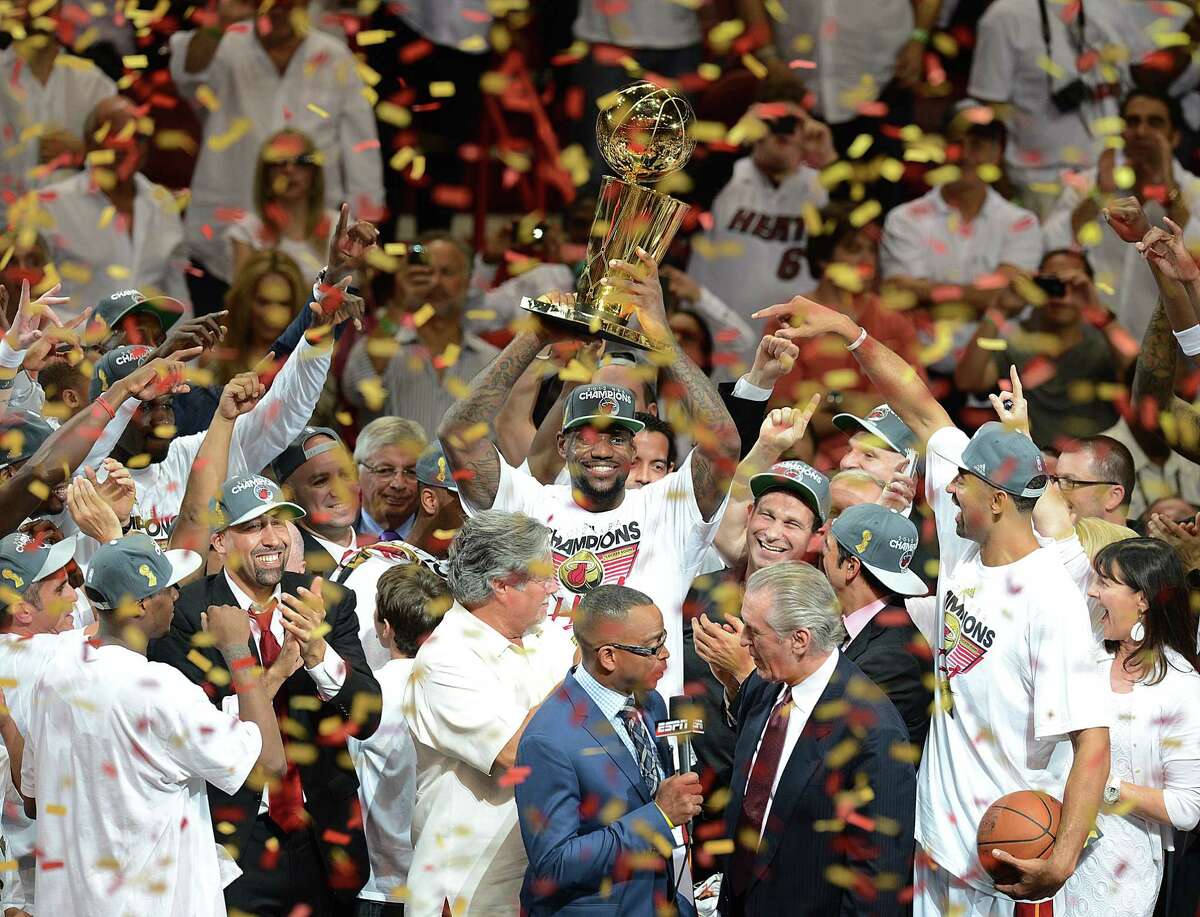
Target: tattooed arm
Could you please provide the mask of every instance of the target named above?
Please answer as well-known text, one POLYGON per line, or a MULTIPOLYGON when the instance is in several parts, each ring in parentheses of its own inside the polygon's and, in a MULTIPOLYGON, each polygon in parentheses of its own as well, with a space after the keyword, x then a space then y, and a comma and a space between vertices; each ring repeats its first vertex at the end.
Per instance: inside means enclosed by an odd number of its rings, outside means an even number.
POLYGON ((500 456, 494 443, 496 434, 491 425, 514 386, 542 348, 558 338, 545 324, 538 322, 533 331, 519 333, 485 370, 476 376, 468 393, 447 411, 437 432, 460 491, 474 508, 487 509, 494 504, 500 481, 500 456))
POLYGON ((671 361, 662 369, 662 393, 680 405, 685 415, 683 419, 669 418, 677 429, 689 429, 696 444, 691 460, 693 488, 698 508, 705 519, 711 519, 722 505, 740 457, 740 438, 737 427, 715 385, 686 355, 676 341, 668 326, 656 262, 644 250, 638 249, 639 265, 621 261, 611 262, 613 288, 619 291, 635 305, 640 323, 647 335, 665 344, 671 361))
MULTIPOLYGON (((1178 349, 1168 318, 1164 301, 1161 297, 1143 340, 1141 352, 1138 358, 1132 387, 1132 396, 1135 409, 1132 421, 1152 435, 1158 437, 1182 456, 1194 462, 1200 461, 1200 415, 1192 405, 1174 396, 1174 388, 1178 349)), ((1164 297, 1168 295, 1167 284, 1160 286, 1164 297)), ((1182 286, 1176 283, 1174 287, 1184 296, 1182 286)))

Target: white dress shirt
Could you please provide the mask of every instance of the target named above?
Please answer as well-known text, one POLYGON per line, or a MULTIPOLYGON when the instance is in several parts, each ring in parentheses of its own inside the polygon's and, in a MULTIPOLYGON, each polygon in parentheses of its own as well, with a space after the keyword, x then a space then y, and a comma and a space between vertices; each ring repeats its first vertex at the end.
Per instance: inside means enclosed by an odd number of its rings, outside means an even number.
POLYGON ((172 34, 170 71, 181 93, 197 101, 195 107, 204 124, 204 136, 192 184, 192 197, 185 222, 189 254, 220 279, 230 278, 230 250, 225 231, 241 212, 253 209, 253 179, 263 143, 280 128, 291 127, 308 135, 324 156, 325 206, 333 210, 346 200, 356 214, 365 205, 383 205, 382 162, 373 110, 358 71, 358 63, 343 42, 318 31, 311 31, 300 44, 281 75, 248 23, 226 32, 207 70, 188 74, 184 62, 194 31, 172 34), (221 104, 212 112, 196 96, 201 86, 207 86, 221 104))
MULTIPOLYGON (((775 705, 782 701, 790 690, 792 705, 788 718, 782 754, 772 782, 771 791, 760 828, 760 840, 767 823, 781 777, 809 718, 812 714, 836 667, 840 653, 835 647, 819 668, 802 681, 792 686, 782 685, 776 698, 775 705)), ((747 777, 747 786, 767 728, 759 738, 747 777)))
POLYGON ((63 281, 62 295, 73 297, 66 314, 77 314, 119 289, 135 288, 150 296, 159 291, 187 305, 189 300, 184 271, 187 266, 183 225, 176 202, 169 191, 138 173, 133 178, 135 189, 132 232, 115 212, 111 201, 95 186, 88 170, 44 188, 37 196, 37 208, 44 217, 43 234, 49 243, 52 257, 63 281))
POLYGON ((85 119, 101 100, 118 94, 114 82, 89 60, 60 52, 44 85, 34 77, 28 65, 12 47, 0 51, 0 147, 0 217, 7 217, 9 194, 19 196, 28 190, 68 176, 69 169, 50 173, 37 168, 41 134, 52 128, 62 128, 77 137, 82 137, 85 119))

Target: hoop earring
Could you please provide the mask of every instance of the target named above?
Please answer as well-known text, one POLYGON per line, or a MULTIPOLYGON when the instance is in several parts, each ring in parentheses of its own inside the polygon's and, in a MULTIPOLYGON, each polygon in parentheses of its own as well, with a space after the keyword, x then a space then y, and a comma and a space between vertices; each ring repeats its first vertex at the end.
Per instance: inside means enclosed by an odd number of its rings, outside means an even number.
POLYGON ((1137 643, 1141 643, 1145 638, 1145 626, 1140 618, 1131 628, 1130 633, 1130 640, 1137 643))

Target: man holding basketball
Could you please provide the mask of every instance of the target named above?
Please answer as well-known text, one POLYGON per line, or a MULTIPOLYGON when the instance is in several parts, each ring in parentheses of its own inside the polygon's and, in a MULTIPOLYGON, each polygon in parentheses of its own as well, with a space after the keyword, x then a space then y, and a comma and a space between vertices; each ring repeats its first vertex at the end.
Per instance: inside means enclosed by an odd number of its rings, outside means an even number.
POLYGON ((930 733, 919 772, 916 834, 925 856, 918 856, 914 917, 1003 917, 1053 913, 1052 906, 1022 903, 1054 898, 1074 870, 1096 817, 1109 768, 1107 686, 1088 667, 1094 644, 1086 603, 1053 549, 1040 547, 1032 526, 1032 509, 1048 481, 1041 454, 1030 439, 997 423, 985 424, 970 440, 952 421, 910 366, 843 315, 798 296, 789 303, 764 310, 754 317, 791 317, 793 326, 778 333, 791 339, 838 334, 891 407, 927 447, 926 497, 935 514, 941 554, 935 613, 913 617, 935 651, 935 701, 930 733), (995 884, 982 867, 976 847, 976 829, 987 807, 1002 796, 1023 790, 1041 790, 1064 803, 1056 844, 1046 859, 1018 860, 1001 850, 995 856, 1012 870, 1010 882, 995 884))

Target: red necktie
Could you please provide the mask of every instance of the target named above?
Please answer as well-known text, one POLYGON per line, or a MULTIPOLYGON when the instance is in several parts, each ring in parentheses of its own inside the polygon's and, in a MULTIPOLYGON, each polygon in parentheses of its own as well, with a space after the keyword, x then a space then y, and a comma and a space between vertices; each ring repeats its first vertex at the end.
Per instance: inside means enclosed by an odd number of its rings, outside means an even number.
MULTIPOLYGON (((307 817, 304 810, 302 782, 296 765, 289 762, 287 770, 278 785, 272 787, 268 795, 268 813, 278 826, 289 833, 304 829, 307 825, 307 817)), ((253 605, 250 612, 260 630, 259 649, 261 666, 265 670, 273 665, 281 653, 281 646, 271 629, 272 618, 276 607, 276 599, 259 611, 253 605)), ((274 708, 278 719, 287 716, 287 688, 281 687, 274 697, 274 708)), ((283 735, 288 736, 287 731, 283 729, 283 735)))
POLYGON ((789 689, 771 712, 753 765, 745 792, 734 838, 735 848, 730 870, 735 894, 740 894, 749 886, 760 837, 776 774, 782 758, 789 716, 792 711, 791 693, 789 689))

